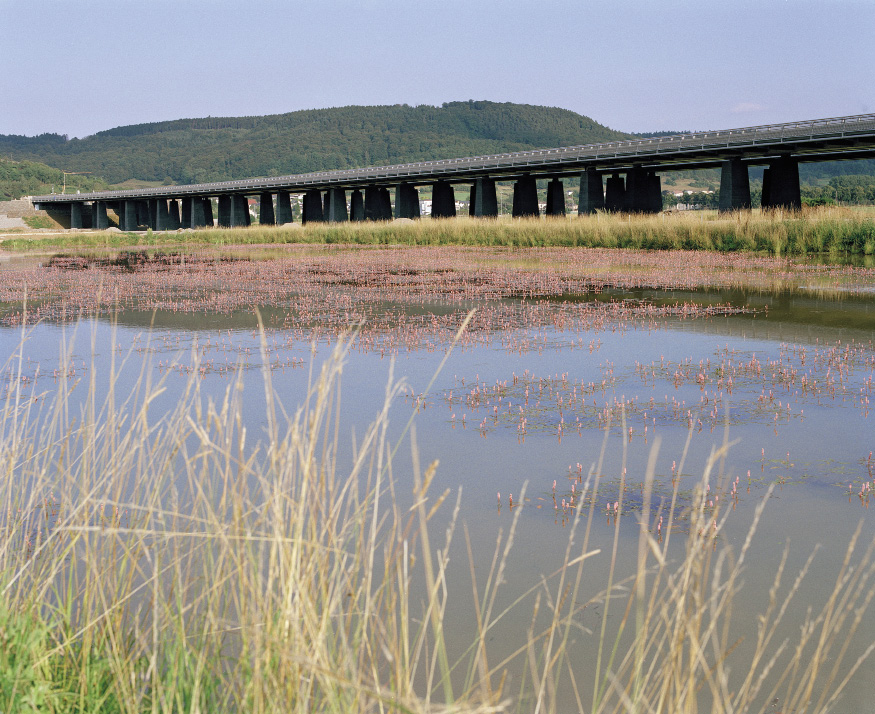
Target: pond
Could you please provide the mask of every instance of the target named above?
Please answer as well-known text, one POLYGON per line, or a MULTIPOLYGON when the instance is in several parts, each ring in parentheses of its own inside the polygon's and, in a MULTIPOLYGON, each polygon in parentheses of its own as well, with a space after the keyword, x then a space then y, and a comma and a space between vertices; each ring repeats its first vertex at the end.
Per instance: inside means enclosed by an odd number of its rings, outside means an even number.
MULTIPOLYGON (((730 670, 744 672, 777 571, 783 567, 782 602, 802 569, 809 571, 776 630, 775 642, 796 636, 812 609, 827 601, 857 528, 865 546, 875 534, 869 496, 875 483, 875 430, 870 416, 875 366, 875 271, 869 268, 731 256, 598 250, 372 249, 306 248, 199 253, 56 256, 0 264, 0 355, 13 358, 3 367, 0 402, 9 404, 23 388, 45 402, 60 383, 59 370, 96 387, 97 404, 110 392, 104 376, 117 371, 116 394, 133 392, 144 369, 167 388, 149 407, 154 414, 170 411, 192 377, 216 402, 239 377, 250 444, 268 438, 264 382, 267 371, 279 401, 291 412, 339 341, 350 339, 344 358, 337 452, 341 468, 355 459, 351 434, 361 435, 374 418, 392 380, 404 380, 389 413, 388 441, 402 441, 393 469, 402 506, 414 504, 411 443, 422 466, 439 461, 432 490, 452 494, 431 521, 436 534, 452 521, 457 495, 459 528, 446 565, 448 642, 462 651, 476 622, 470 598, 472 571, 482 584, 489 576, 497 540, 514 529, 514 551, 494 608, 501 610, 562 566, 576 517, 589 515, 590 563, 578 596, 582 604, 637 569, 641 520, 658 545, 676 533, 665 555, 681 559, 690 527, 710 529, 717 543, 746 558, 732 623, 730 670), (751 525, 764 503, 755 534, 746 546, 751 525), (727 442, 729 448, 709 467, 709 458, 727 442)), ((565 690, 559 701, 589 700, 597 656, 590 642, 603 624, 603 600, 581 609, 572 647, 579 695, 565 690)), ((522 615, 501 620, 492 633, 496 661, 512 653, 526 640, 534 606, 525 600, 522 615)), ((875 660, 862 663, 831 710, 851 713, 868 709, 875 660)), ((875 638, 871 612, 849 640, 838 676, 841 680, 875 638)), ((527 676, 511 668, 510 690, 527 676)), ((775 712, 788 705, 779 695, 769 701, 775 712)), ((617 606, 611 623, 622 619, 625 604, 617 606)))

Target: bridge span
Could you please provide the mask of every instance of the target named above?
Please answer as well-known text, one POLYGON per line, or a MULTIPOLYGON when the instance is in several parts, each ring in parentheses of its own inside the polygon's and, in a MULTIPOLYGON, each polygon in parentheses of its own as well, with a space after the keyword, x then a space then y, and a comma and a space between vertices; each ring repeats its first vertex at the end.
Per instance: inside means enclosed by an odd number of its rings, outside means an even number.
POLYGON ((483 218, 498 215, 495 181, 514 181, 513 216, 538 216, 537 180, 547 180, 547 215, 566 215, 563 177, 580 176, 579 215, 601 210, 629 212, 659 212, 662 206, 660 171, 721 167, 720 211, 750 209, 749 166, 765 166, 761 201, 764 208, 782 207, 792 209, 801 207, 798 163, 875 157, 875 114, 851 116, 568 147, 394 165, 212 183, 62 195, 33 196, 34 206, 67 218, 71 228, 108 228, 107 209, 116 211, 122 230, 169 230, 217 225, 231 227, 249 225, 248 196, 257 196, 260 202, 260 224, 292 223, 291 195, 303 195, 302 222, 419 218, 418 187, 432 187, 432 217, 456 216, 455 189, 460 185, 469 189, 470 215, 483 218))

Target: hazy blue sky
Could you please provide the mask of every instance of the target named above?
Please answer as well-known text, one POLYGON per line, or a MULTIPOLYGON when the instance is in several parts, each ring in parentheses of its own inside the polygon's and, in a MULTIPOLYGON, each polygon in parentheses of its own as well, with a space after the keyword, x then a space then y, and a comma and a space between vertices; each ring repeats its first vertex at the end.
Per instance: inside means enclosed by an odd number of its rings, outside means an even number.
POLYGON ((52 132, 83 136, 120 125, 186 117, 251 115, 355 104, 437 104, 455 100, 482 99, 557 106, 577 111, 613 128, 630 131, 706 129, 875 112, 875 0, 741 0, 612 0, 607 2, 548 0, 302 0, 298 2, 273 0, 0 0, 0 133, 33 134, 52 132))

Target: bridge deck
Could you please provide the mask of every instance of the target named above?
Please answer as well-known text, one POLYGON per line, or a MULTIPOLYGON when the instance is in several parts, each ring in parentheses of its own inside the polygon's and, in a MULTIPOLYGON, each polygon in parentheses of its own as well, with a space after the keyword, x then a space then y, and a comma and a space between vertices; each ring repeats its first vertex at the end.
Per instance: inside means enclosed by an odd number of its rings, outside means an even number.
POLYGON ((589 168, 605 171, 623 170, 633 165, 651 169, 700 168, 718 166, 724 159, 738 157, 749 164, 762 164, 779 155, 791 155, 802 161, 816 161, 875 157, 875 114, 860 115, 623 141, 394 165, 190 185, 33 197, 34 203, 53 203, 146 198, 177 198, 185 196, 211 196, 281 190, 299 194, 311 189, 342 188, 361 188, 368 185, 390 185, 405 181, 415 184, 426 184, 439 180, 462 183, 481 177, 508 179, 526 174, 554 176, 577 172, 589 168))

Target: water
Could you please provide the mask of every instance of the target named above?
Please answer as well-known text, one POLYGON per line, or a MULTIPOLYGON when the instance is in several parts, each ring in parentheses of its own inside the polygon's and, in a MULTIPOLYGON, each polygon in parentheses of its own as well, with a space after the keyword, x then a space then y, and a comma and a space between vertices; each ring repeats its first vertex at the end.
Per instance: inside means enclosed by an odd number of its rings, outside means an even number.
MULTIPOLYGON (((591 547, 603 549, 592 560, 583 600, 603 589, 615 531, 614 504, 623 501, 618 557, 620 573, 634 572, 646 463, 654 456, 655 489, 648 516, 653 532, 677 479, 681 508, 692 504, 711 452, 728 438, 732 447, 707 482, 710 501, 724 499, 718 537, 739 552, 757 507, 773 488, 749 554, 732 633, 750 644, 756 637, 756 617, 768 603, 769 589, 786 546, 788 584, 816 548, 818 552, 802 593, 793 602, 778 635, 793 636, 810 606, 821 602, 831 590, 848 542, 859 525, 866 541, 875 535, 868 488, 875 485, 875 431, 870 413, 875 362, 875 300, 859 289, 853 292, 769 291, 742 288, 694 289, 613 288, 535 299, 430 291, 396 302, 384 292, 366 295, 358 279, 321 287, 332 302, 322 305, 310 293, 300 301, 260 300, 273 383, 282 402, 291 408, 302 399, 311 371, 328 358, 341 326, 362 316, 369 320, 347 354, 343 377, 341 434, 361 433, 373 417, 391 377, 409 385, 393 407, 390 438, 397 440, 415 408, 415 438, 422 462, 440 461, 434 492, 462 489, 460 516, 472 545, 474 573, 485 579, 499 532, 505 533, 518 515, 515 554, 498 604, 506 604, 560 566, 581 490, 593 474, 598 482, 591 547), (434 377, 456 327, 470 307, 478 308, 480 320, 434 377), (681 472, 679 466, 688 436, 691 444, 681 472), (658 310, 679 304, 688 306, 685 311, 658 310)), ((190 376, 191 352, 199 354, 198 374, 205 392, 220 398, 238 368, 244 370, 246 425, 256 441, 266 433, 258 321, 253 311, 236 304, 219 311, 132 308, 106 315, 61 319, 60 307, 46 312, 46 320, 26 330, 21 371, 13 362, 6 368, 0 394, 2 400, 22 374, 37 393, 52 392, 63 344, 70 350, 77 377, 108 374, 112 361, 129 355, 119 380, 122 391, 139 377, 142 359, 169 387, 152 408, 170 409, 178 390, 190 376)), ((450 601, 450 638, 462 647, 473 623, 468 586, 450 601)), ((864 664, 836 711, 866 711, 875 662, 864 664)), ((8 325, 0 329, 0 356, 16 355, 23 332, 12 316, 19 307, 9 303, 1 309, 8 325)), ((525 638, 530 612, 497 626, 494 635, 509 652, 525 638)), ((468 556, 461 535, 452 552, 448 581, 470 582, 468 556)), ((405 441, 394 470, 401 483, 401 498, 410 502, 410 447, 405 441)), ((875 625, 869 616, 849 649, 850 662, 875 638, 875 625)), ((581 627, 597 629, 601 610, 596 603, 581 614, 581 627)), ((591 662, 592 652, 582 629, 578 646, 582 662, 591 662)), ((19 272, 7 261, 7 276, 48 270, 28 262, 19 272)), ((440 532, 452 508, 446 506, 433 525, 440 532)), ((36 305, 58 304, 37 290, 36 305)), ((681 519, 674 548, 682 549, 684 524, 681 519)), ((741 645, 734 666, 745 667, 741 645)), ((587 689, 585 665, 581 667, 581 689, 587 689)), ((351 457, 342 439, 341 460, 351 457)), ((126 268, 121 283, 133 286, 126 268)))

